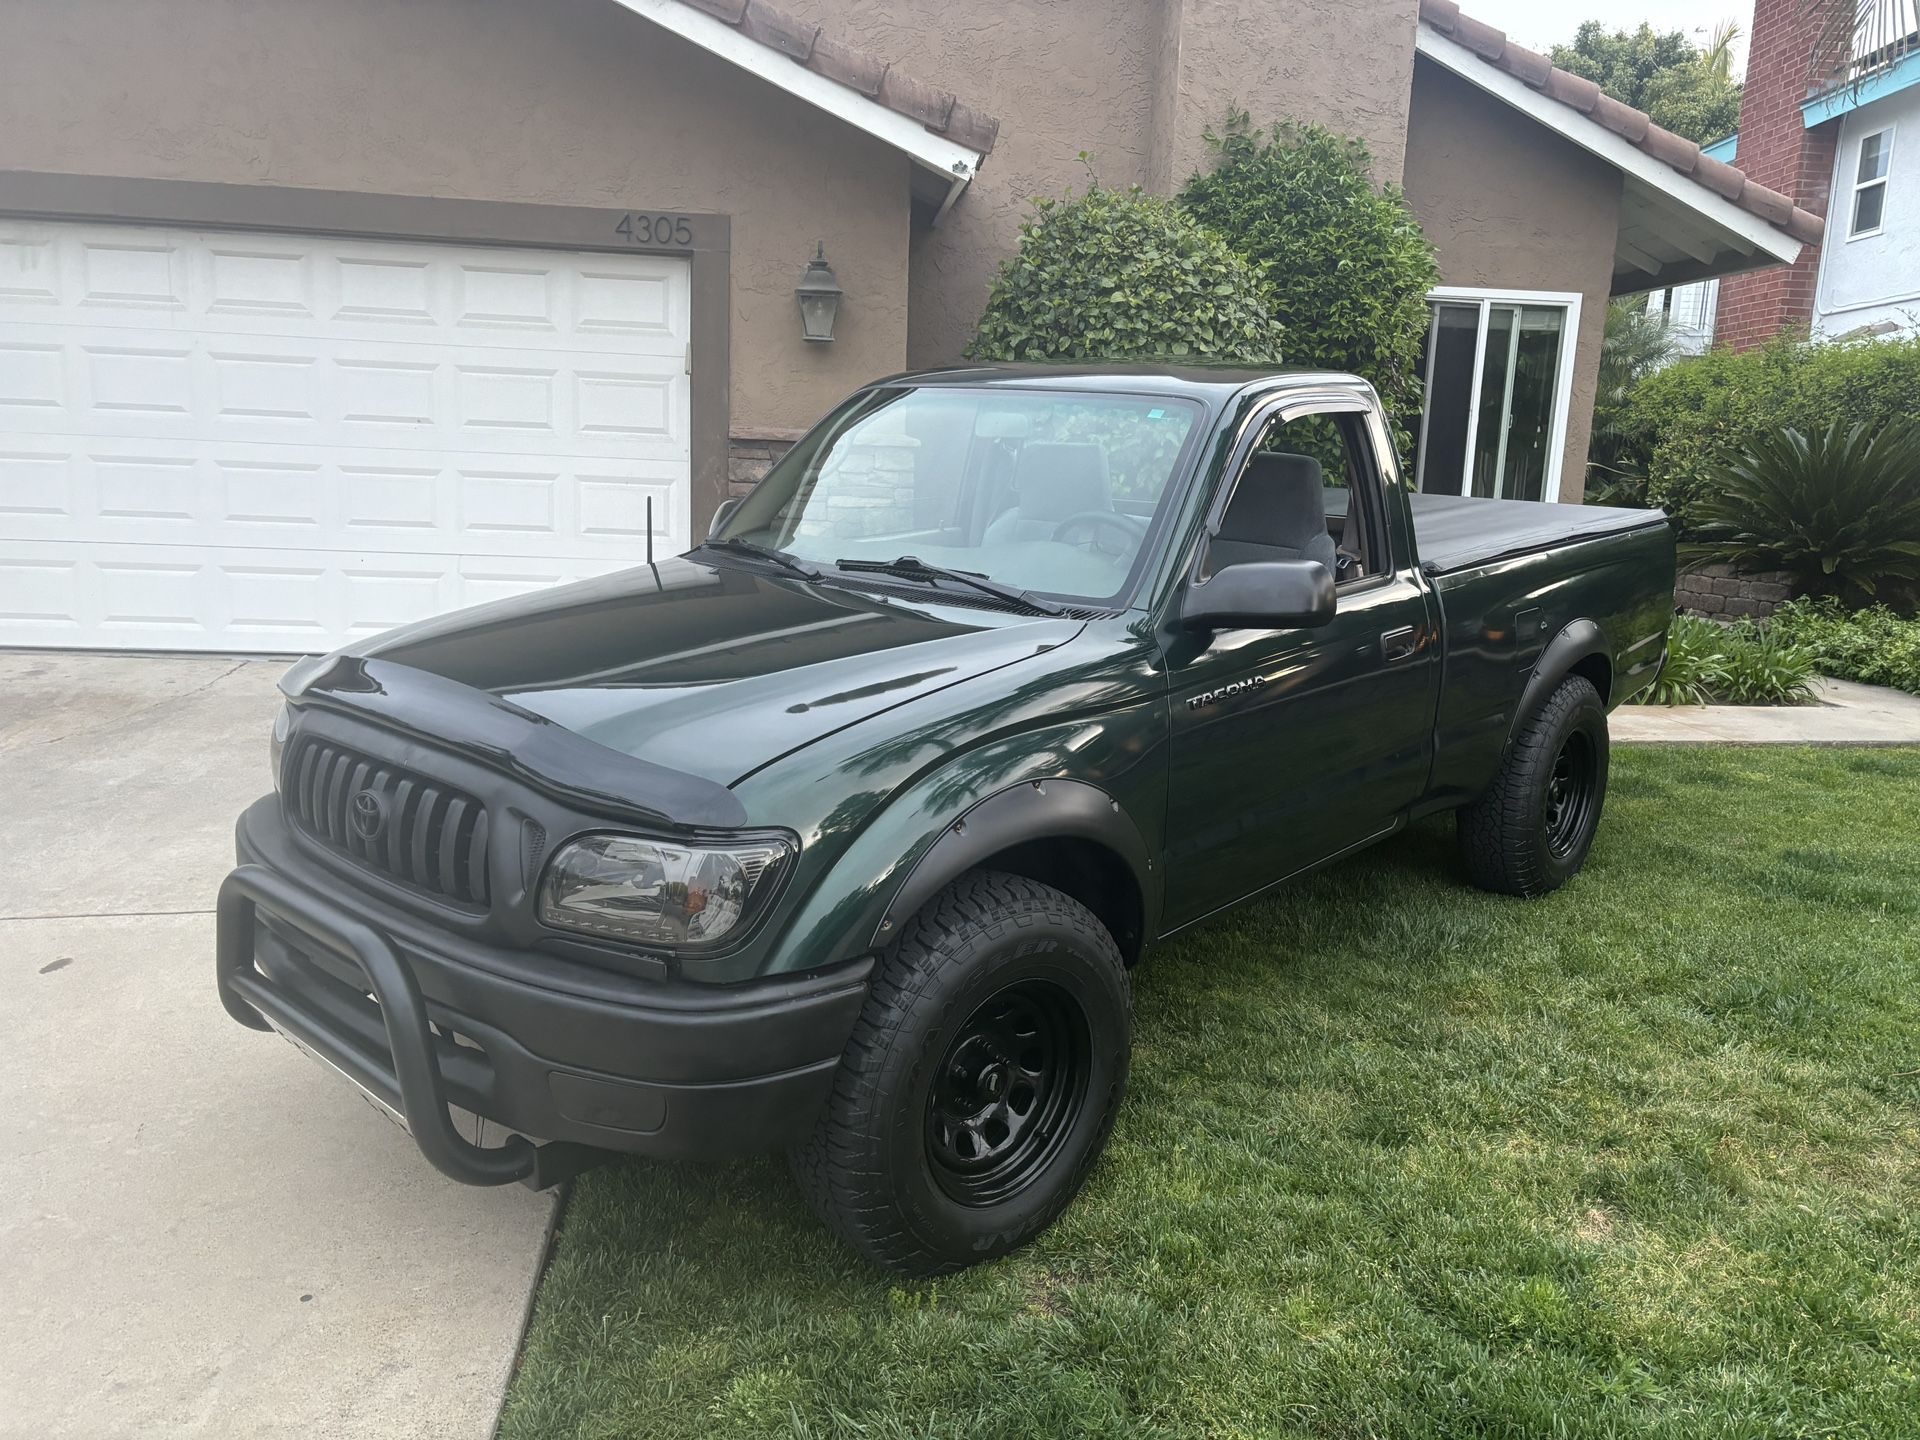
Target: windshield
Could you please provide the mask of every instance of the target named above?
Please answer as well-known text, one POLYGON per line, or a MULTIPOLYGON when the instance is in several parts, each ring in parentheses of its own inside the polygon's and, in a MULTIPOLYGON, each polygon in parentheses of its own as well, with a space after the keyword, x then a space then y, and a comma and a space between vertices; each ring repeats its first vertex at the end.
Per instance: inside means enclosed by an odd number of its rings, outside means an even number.
POLYGON ((944 387, 883 389, 859 396, 792 450, 729 519, 722 536, 786 552, 824 567, 843 561, 891 561, 909 555, 931 566, 969 571, 1017 589, 1105 604, 1125 597, 1200 413, 1194 402, 1166 397, 944 387))

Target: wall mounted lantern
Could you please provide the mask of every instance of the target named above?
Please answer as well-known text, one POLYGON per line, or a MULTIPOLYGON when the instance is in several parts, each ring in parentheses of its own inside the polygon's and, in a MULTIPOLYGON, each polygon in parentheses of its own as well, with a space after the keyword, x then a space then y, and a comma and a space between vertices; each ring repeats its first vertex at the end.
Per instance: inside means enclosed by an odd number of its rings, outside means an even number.
POLYGON ((811 342, 831 342, 834 337, 834 328, 843 291, 824 257, 824 242, 817 242, 816 256, 810 261, 796 292, 801 312, 804 340, 811 342))

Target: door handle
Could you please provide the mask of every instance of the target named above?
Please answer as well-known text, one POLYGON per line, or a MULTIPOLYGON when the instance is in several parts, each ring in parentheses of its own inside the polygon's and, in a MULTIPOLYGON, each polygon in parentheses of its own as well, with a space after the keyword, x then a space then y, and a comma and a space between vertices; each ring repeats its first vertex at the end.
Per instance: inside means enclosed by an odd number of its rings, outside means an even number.
POLYGON ((1398 629, 1382 633, 1379 638, 1382 660, 1388 663, 1408 658, 1414 654, 1418 647, 1415 626, 1406 626, 1398 629))

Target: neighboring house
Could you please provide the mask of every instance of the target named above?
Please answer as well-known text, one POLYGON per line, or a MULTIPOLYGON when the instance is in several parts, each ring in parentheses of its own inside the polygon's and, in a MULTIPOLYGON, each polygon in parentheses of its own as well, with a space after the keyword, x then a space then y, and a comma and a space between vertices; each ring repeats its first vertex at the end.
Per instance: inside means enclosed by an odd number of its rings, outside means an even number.
POLYGON ((1220 0, 757 0, 9 0, 0 24, 0 636, 0 644, 311 651, 437 610, 684 549, 720 503, 852 387, 893 370, 957 361, 1032 197, 1083 183, 1082 150, 1106 182, 1171 192, 1208 157, 1203 135, 1237 100, 1258 117, 1318 120, 1370 143, 1379 180, 1402 183, 1441 257, 1417 475, 1426 488, 1578 498, 1607 297, 1794 261, 1822 235, 1818 218, 1440 0, 1281 5, 1220 0), (795 296, 819 244, 842 292, 831 342, 808 342, 795 296))
MULTIPOLYGON (((1920 51, 1910 37, 1904 56, 1879 76, 1856 87, 1841 80, 1823 88, 1808 85, 1819 20, 1804 0, 1756 0, 1739 135, 1724 143, 1753 178, 1792 195, 1797 205, 1830 220, 1825 243, 1809 245, 1794 265, 1733 280, 1720 287, 1710 342, 1745 349, 1765 343, 1784 331, 1835 339, 1920 333, 1920 51)), ((1910 2, 1905 24, 1920 22, 1910 2)))

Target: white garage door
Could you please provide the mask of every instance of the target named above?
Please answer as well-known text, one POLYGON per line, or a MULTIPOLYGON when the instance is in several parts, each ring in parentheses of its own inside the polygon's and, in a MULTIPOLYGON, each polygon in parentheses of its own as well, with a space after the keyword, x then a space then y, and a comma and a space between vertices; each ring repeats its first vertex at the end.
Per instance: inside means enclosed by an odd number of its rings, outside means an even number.
POLYGON ((649 499, 657 555, 686 548, 690 527, 687 262, 656 257, 0 220, 0 645, 307 652, 456 607, 644 560, 649 499))

